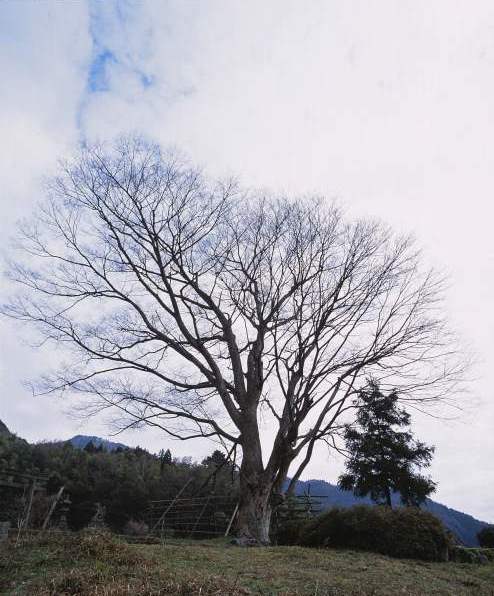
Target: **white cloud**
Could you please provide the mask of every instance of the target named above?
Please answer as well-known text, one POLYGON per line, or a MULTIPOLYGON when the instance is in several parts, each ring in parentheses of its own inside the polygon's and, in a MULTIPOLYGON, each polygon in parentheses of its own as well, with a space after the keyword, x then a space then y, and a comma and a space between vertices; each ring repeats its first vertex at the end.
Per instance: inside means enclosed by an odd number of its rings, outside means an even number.
MULTIPOLYGON (((0 231, 2 252, 7 251, 9 238, 13 231, 16 220, 29 214, 40 195, 40 184, 43 177, 52 171, 58 158, 71 149, 78 138, 77 116, 82 95, 85 89, 91 46, 88 30, 88 10, 83 4, 4 2, 0 8, 0 35, 1 41, 0 64, 3 80, 1 93, 0 126, 2 133, 0 148, 0 169, 2 212, 0 231)), ((48 357, 26 346, 22 341, 19 325, 3 320, 0 327, 2 339, 0 377, 2 396, 0 400, 0 417, 21 436, 31 439, 70 436, 70 429, 77 426, 66 420, 59 402, 33 399, 28 391, 21 386, 21 381, 34 372, 40 372, 48 357)), ((6 292, 7 285, 2 281, 2 294, 6 292)))

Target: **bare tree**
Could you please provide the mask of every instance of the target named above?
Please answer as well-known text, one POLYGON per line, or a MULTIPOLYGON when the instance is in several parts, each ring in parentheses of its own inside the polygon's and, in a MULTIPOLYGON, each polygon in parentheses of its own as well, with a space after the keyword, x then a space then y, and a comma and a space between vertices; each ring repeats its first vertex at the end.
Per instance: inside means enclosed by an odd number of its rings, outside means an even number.
POLYGON ((119 412, 122 425, 150 424, 177 438, 212 437, 241 450, 238 534, 245 539, 268 543, 272 494, 280 490, 295 459, 292 486, 307 464, 318 441, 333 441, 343 414, 354 405, 352 397, 370 374, 383 387, 397 387, 401 395, 421 403, 441 398, 461 371, 440 313, 441 279, 420 269, 419 256, 410 238, 398 238, 377 222, 362 221, 347 223, 336 208, 321 201, 252 196, 240 191, 234 183, 211 184, 199 172, 140 140, 125 140, 112 147, 87 148, 75 160, 64 165, 39 213, 22 228, 22 244, 29 260, 11 266, 11 277, 25 288, 3 309, 9 316, 36 324, 44 339, 66 348, 72 360, 41 380, 40 392, 70 391, 86 395, 93 411, 109 408, 119 412), (261 415, 275 439, 262 446, 261 415))

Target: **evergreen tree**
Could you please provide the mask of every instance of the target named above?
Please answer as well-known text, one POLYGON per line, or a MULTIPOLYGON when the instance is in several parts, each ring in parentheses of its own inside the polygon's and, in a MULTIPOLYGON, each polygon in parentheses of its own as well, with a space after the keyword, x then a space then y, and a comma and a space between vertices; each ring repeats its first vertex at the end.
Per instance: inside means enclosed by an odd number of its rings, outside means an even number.
POLYGON ((391 496, 393 491, 399 493, 403 504, 418 506, 435 490, 435 483, 429 478, 421 475, 418 471, 421 467, 429 467, 435 448, 415 440, 410 430, 410 415, 403 409, 398 407, 398 396, 395 390, 386 395, 381 392, 377 384, 371 381, 366 389, 360 391, 356 427, 345 426, 344 436, 346 447, 350 455, 346 465, 346 473, 340 476, 338 483, 341 489, 353 491, 356 496, 370 496, 374 502, 392 506, 391 496))
POLYGON ((212 454, 207 457, 202 461, 202 465, 215 467, 220 468, 224 466, 228 461, 226 456, 223 452, 219 450, 215 450, 212 454))
POLYGON ((160 470, 162 474, 165 470, 165 466, 170 465, 173 463, 172 456, 170 449, 165 450, 161 449, 159 454, 160 462, 160 470))
POLYGON ((84 450, 85 452, 90 453, 96 453, 98 450, 96 446, 94 444, 92 440, 91 440, 85 445, 84 450))

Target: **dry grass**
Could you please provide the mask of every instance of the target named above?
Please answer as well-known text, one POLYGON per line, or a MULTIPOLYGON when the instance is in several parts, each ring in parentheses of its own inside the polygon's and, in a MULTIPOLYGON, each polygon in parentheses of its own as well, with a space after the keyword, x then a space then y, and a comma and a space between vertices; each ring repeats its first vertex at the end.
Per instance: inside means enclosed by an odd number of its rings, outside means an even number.
POLYGON ((166 566, 160 567, 156 560, 140 547, 123 542, 106 533, 86 532, 77 535, 46 535, 26 539, 16 546, 12 544, 0 552, 0 594, 48 596, 129 596, 193 595, 216 596, 225 595, 238 596, 249 594, 247 590, 221 577, 216 577, 210 574, 196 574, 178 575, 166 566))
POLYGON ((48 537, 26 541, 17 548, 11 546, 0 552, 0 594, 54 596, 124 595, 147 596, 169 595, 236 596, 254 594, 285 596, 396 595, 422 596, 426 594, 447 595, 494 595, 494 564, 480 565, 395 560, 384 556, 346 551, 304 549, 299 547, 279 547, 252 549, 242 549, 215 542, 161 545, 128 545, 106 534, 85 533, 77 536, 48 537))

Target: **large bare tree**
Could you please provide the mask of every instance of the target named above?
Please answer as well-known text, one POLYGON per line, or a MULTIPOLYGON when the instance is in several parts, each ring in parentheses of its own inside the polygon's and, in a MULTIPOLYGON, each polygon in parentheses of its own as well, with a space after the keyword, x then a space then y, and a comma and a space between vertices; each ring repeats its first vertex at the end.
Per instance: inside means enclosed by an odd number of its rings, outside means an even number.
POLYGON ((402 397, 419 402, 441 398, 461 371, 440 313, 441 282, 433 273, 421 270, 418 254, 410 238, 396 237, 382 224, 367 221, 347 222, 335 207, 314 199, 294 200, 242 192, 234 183, 211 183, 199 172, 144 141, 128 139, 114 145, 88 148, 62 167, 38 213, 22 227, 22 245, 28 258, 12 266, 11 277, 25 288, 3 310, 10 316, 36 324, 43 338, 65 348, 73 356, 56 371, 42 378, 40 391, 71 391, 85 395, 94 410, 114 409, 123 425, 150 424, 177 438, 214 437, 241 452, 238 533, 241 538, 268 543, 272 495, 280 490, 294 461, 292 486, 309 461, 317 441, 332 441, 346 411, 354 405, 353 396, 370 375, 383 386, 397 387, 402 397))

